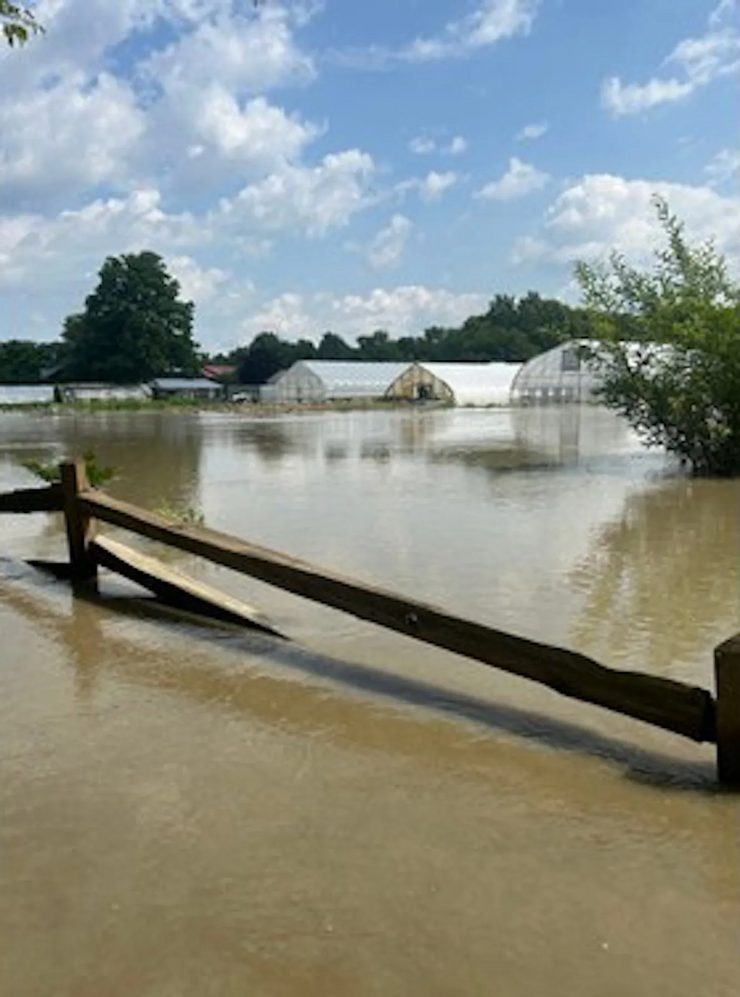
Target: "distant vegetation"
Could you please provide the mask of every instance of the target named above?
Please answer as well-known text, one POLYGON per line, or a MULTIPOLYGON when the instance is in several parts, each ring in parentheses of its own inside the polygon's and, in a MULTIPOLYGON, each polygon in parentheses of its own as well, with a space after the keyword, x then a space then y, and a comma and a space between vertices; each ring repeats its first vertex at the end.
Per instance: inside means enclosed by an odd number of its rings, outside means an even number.
POLYGON ((571 307, 558 300, 544 299, 533 291, 518 299, 504 295, 496 295, 485 314, 470 317, 457 327, 430 327, 420 335, 393 339, 382 329, 358 338, 356 346, 352 346, 335 333, 326 331, 318 345, 306 340, 291 342, 281 339, 272 332, 264 332, 257 336, 248 348, 213 358, 215 362, 231 362, 237 365, 240 383, 262 384, 275 373, 299 360, 429 361, 472 362, 503 361, 522 362, 550 348, 563 340, 591 336, 591 315, 584 309, 571 307))
POLYGON ((524 361, 564 340, 591 335, 591 319, 587 311, 531 292, 519 299, 497 294, 484 314, 469 317, 458 327, 430 327, 419 335, 393 339, 384 329, 359 337, 355 346, 333 332, 325 332, 317 345, 307 340, 287 341, 268 331, 258 334, 249 345, 211 356, 201 351, 193 338, 193 304, 180 299, 178 282, 167 274, 163 260, 152 252, 109 257, 101 268, 97 289, 86 299, 85 310, 66 318, 61 342, 39 343, 16 339, 0 344, 0 383, 35 383, 41 381, 97 380, 118 383, 138 383, 172 373, 196 375, 206 363, 234 365, 237 382, 261 385, 275 373, 302 359, 384 361, 524 361))

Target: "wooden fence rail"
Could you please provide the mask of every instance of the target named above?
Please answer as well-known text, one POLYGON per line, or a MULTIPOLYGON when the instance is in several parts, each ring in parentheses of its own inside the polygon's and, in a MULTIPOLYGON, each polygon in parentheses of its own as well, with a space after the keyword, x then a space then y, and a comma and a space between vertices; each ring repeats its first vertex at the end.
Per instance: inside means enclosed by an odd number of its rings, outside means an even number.
MULTIPOLYGON (((449 614, 442 609, 357 581, 220 532, 197 526, 175 526, 160 516, 88 488, 80 463, 65 462, 62 466, 62 489, 48 507, 65 509, 73 580, 84 583, 94 575, 98 561, 133 578, 165 596, 180 586, 189 598, 199 583, 182 586, 181 580, 152 567, 150 558, 142 569, 141 556, 94 534, 94 521, 106 522, 201 557, 287 591, 430 644, 545 685, 563 695, 604 707, 698 741, 717 742, 719 779, 724 785, 740 787, 740 636, 724 644, 716 650, 717 702, 709 691, 662 677, 610 669, 579 653, 538 643, 449 614)), ((0 511, 18 511, 22 500, 0 495, 0 511)), ((48 510, 39 496, 27 498, 34 511, 48 510)), ((216 595, 215 602, 227 603, 228 598, 216 595)))

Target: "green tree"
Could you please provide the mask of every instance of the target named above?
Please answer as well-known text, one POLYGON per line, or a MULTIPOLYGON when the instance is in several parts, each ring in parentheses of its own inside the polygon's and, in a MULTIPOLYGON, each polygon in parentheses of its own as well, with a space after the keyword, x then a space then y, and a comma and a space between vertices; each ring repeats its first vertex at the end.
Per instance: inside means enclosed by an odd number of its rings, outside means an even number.
POLYGON ((238 379, 241 384, 262 384, 280 370, 292 366, 292 345, 282 340, 273 332, 262 332, 255 337, 240 365, 238 372, 238 379))
POLYGON ((5 39, 10 46, 21 45, 27 42, 31 36, 39 33, 44 30, 34 16, 31 10, 8 0, 0 0, 0 28, 5 39))
POLYGON ((598 345, 588 351, 602 378, 601 397, 606 404, 623 414, 651 445, 661 445, 691 465, 696 474, 733 475, 740 473, 740 287, 729 279, 725 260, 710 243, 692 248, 685 239, 683 224, 671 213, 665 200, 655 197, 654 204, 667 241, 665 247, 657 251, 653 271, 646 272, 631 267, 622 255, 614 253, 605 267, 579 262, 575 272, 592 315, 598 345))
POLYGON ((0 383, 33 383, 53 379, 60 369, 63 358, 63 345, 58 342, 39 343, 32 341, 14 339, 0 343, 0 383))
POLYGON ((192 334, 194 305, 180 299, 180 284, 167 273, 164 261, 155 252, 145 252, 107 258, 100 271, 98 286, 86 300, 84 312, 67 317, 62 335, 68 349, 67 376, 84 380, 101 380, 120 383, 139 383, 168 373, 195 374, 199 367, 199 358, 192 334))
POLYGON ((349 360, 356 359, 356 353, 353 347, 348 344, 343 338, 333 332, 327 331, 323 335, 317 350, 316 355, 317 359, 326 360, 349 360))

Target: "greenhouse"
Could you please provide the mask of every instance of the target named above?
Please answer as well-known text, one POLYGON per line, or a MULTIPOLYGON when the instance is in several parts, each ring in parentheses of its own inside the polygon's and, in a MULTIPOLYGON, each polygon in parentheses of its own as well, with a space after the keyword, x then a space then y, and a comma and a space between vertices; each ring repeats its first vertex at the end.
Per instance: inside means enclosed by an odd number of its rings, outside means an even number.
POLYGON ((586 358, 581 356, 580 351, 587 342, 567 341, 531 359, 522 365, 512 384, 512 401, 516 403, 551 403, 586 402, 594 400, 594 392, 598 385, 598 376, 586 358))
POLYGON ((437 400, 460 406, 504 406, 510 403, 512 384, 521 367, 518 363, 493 362, 489 363, 416 363, 406 368, 388 389, 387 398, 402 400, 437 400))
POLYGON ((287 370, 281 372, 260 390, 260 398, 263 402, 288 403, 322 402, 332 400, 374 399, 383 397, 392 383, 409 367, 408 363, 399 362, 327 361, 302 360, 297 362, 287 370))

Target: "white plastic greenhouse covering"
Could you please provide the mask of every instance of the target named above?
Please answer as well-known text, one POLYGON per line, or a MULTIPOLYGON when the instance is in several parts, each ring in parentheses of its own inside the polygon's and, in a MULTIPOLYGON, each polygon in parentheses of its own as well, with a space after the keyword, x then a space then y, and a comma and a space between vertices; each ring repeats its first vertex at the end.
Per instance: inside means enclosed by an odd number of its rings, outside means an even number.
POLYGON ((521 368, 521 364, 500 362, 482 363, 454 363, 420 362, 419 366, 447 385, 453 394, 455 404, 459 406, 481 406, 506 405, 510 404, 512 384, 521 368))
POLYGON ((585 342, 567 341, 531 359, 523 365, 512 386, 512 400, 516 402, 578 402, 591 400, 595 389, 598 385, 598 377, 585 359, 580 356, 579 347, 589 345, 585 342))
POLYGON ((409 367, 409 363, 397 362, 330 361, 317 361, 307 360, 298 362, 274 379, 272 383, 264 386, 261 395, 262 401, 277 402, 301 402, 322 401, 334 399, 379 398, 383 396, 391 383, 409 367))
POLYGON ((54 385, 33 384, 29 385, 0 385, 0 405, 17 405, 50 403, 54 401, 54 385))

